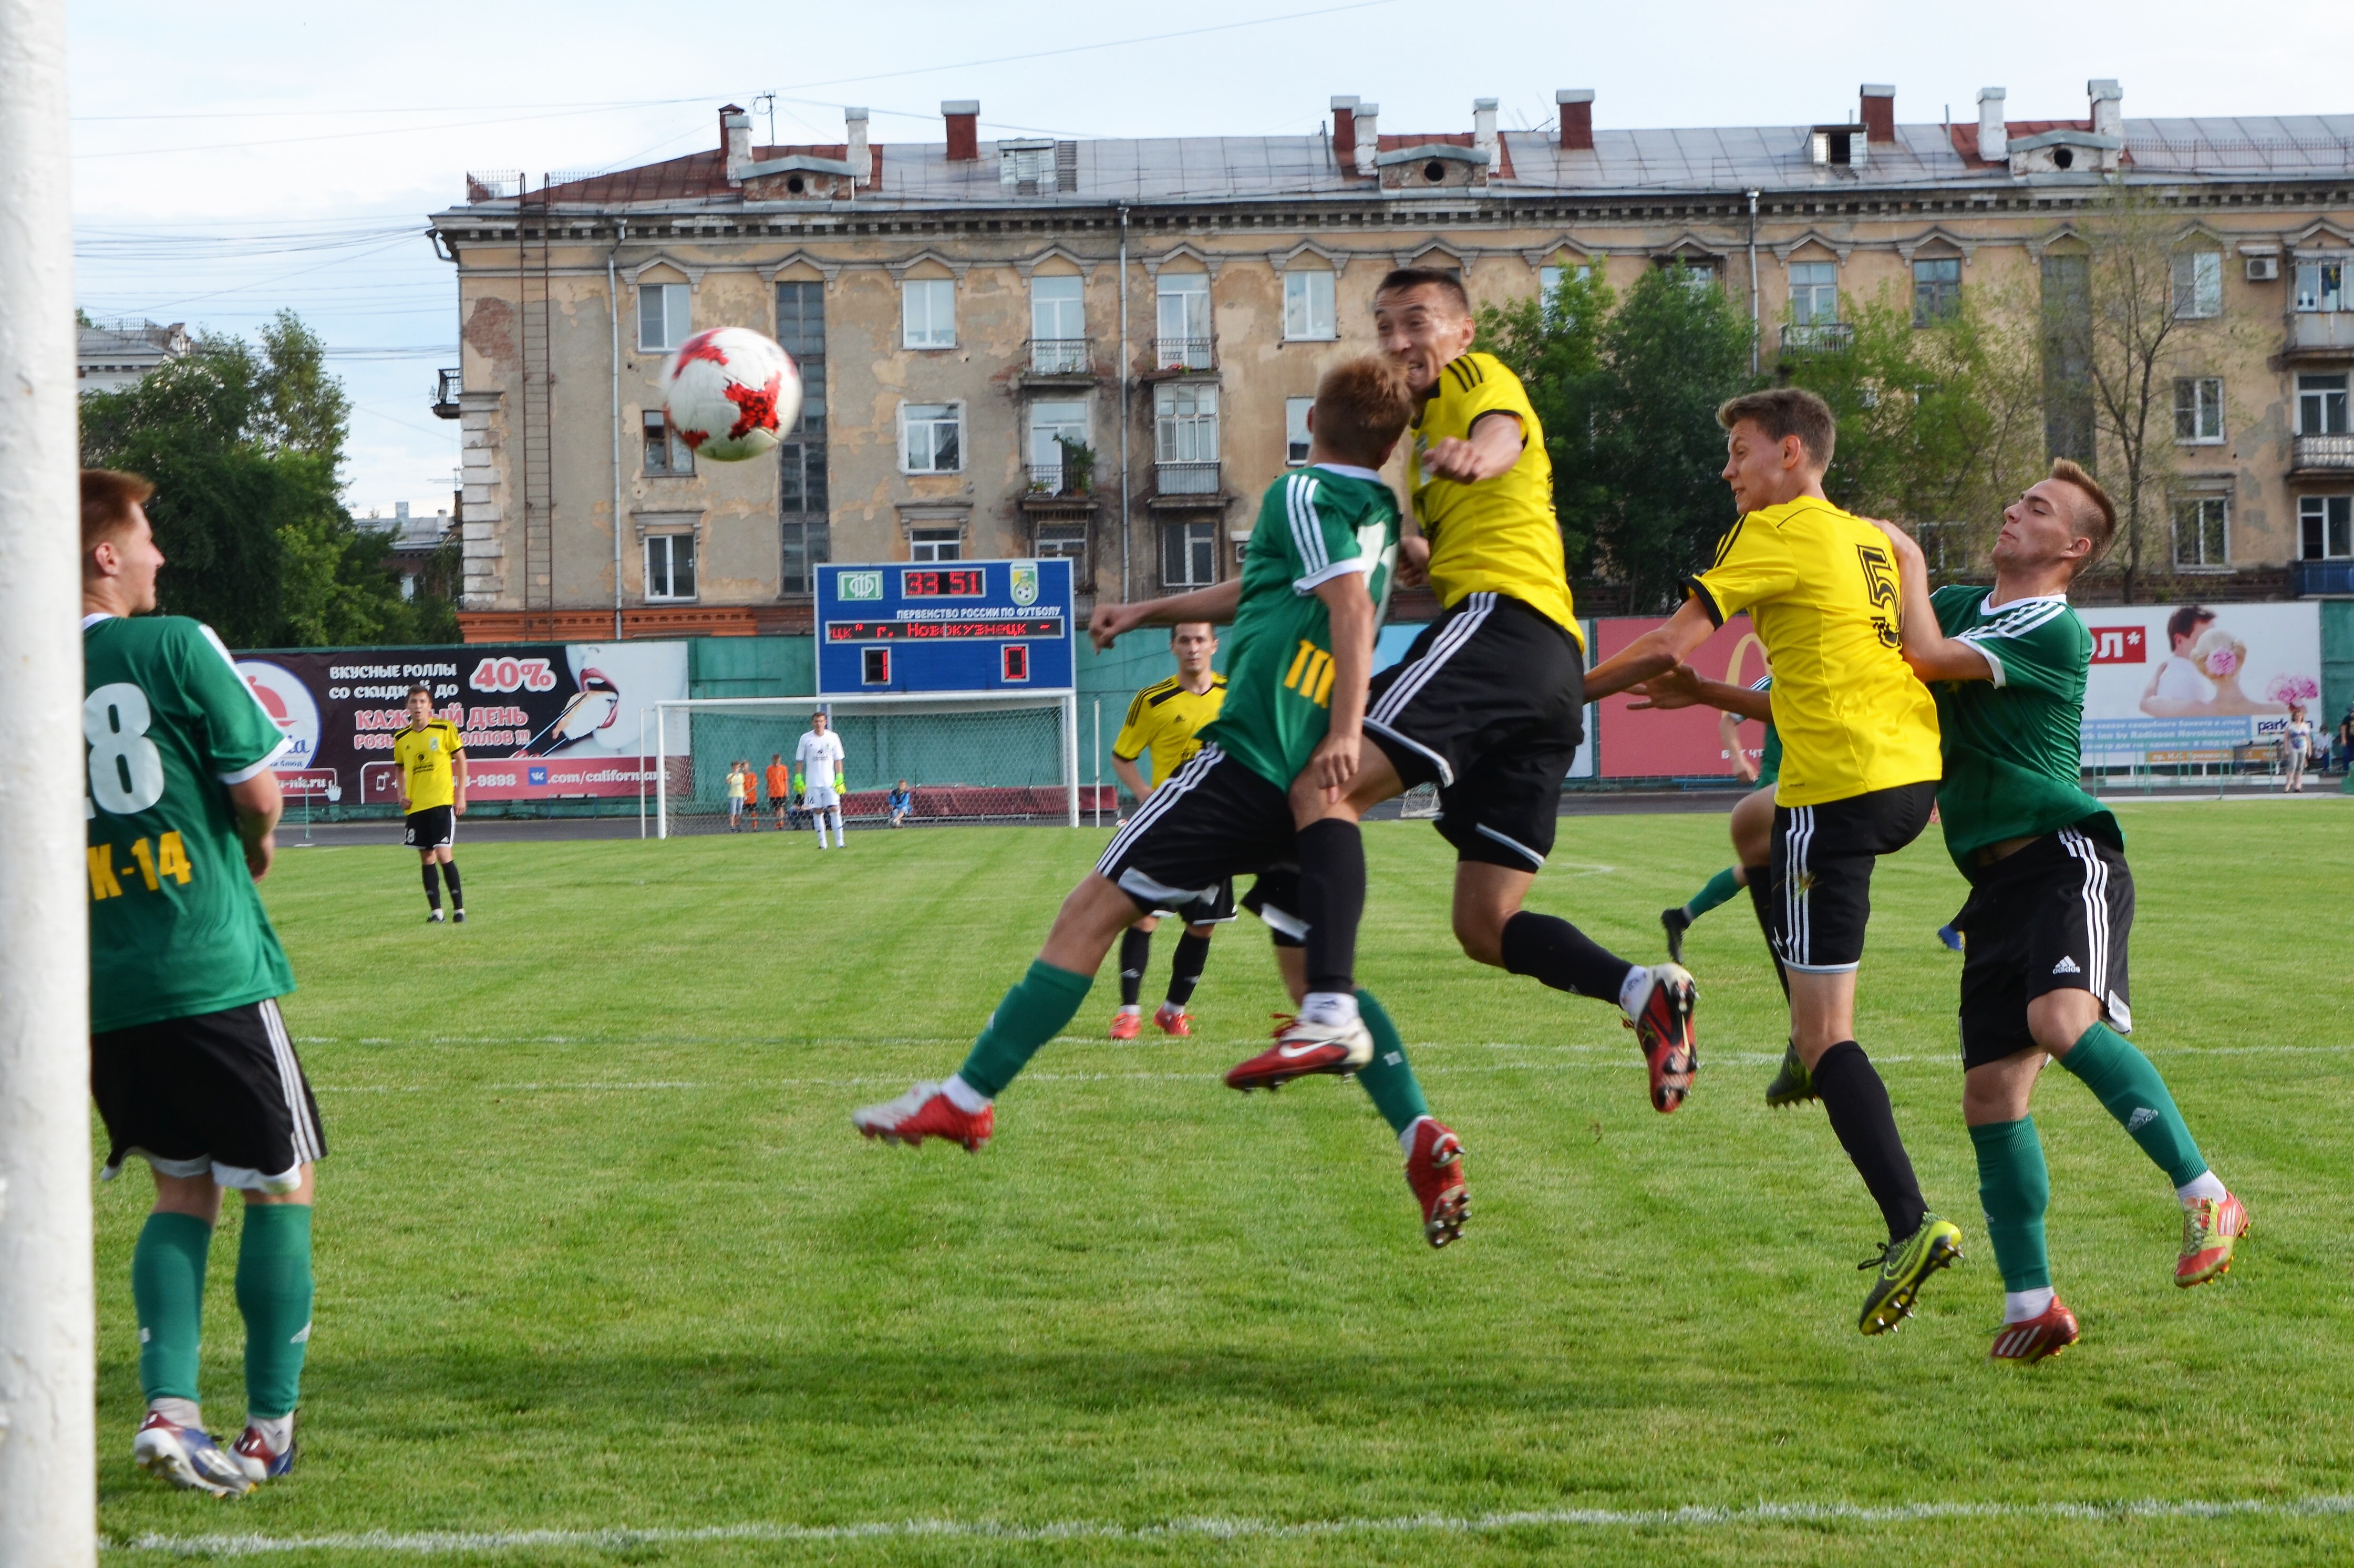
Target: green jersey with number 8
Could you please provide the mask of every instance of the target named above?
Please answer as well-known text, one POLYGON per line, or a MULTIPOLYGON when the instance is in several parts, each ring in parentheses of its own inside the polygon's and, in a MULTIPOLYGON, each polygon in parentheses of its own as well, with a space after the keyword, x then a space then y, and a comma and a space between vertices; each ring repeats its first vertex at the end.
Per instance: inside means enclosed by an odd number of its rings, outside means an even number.
POLYGON ((1314 588, 1351 572, 1363 575, 1378 620, 1386 604, 1400 535, 1400 512, 1394 493, 1373 470, 1321 463, 1286 474, 1267 489, 1245 553, 1240 596, 1231 637, 1225 700, 1216 719, 1201 731, 1203 737, 1278 787, 1288 789, 1326 735, 1334 674, 1329 612, 1314 588))
POLYGON ((230 1009, 290 992, 294 979, 249 873, 228 787, 258 776, 290 745, 211 629, 187 618, 91 616, 84 620, 86 698, 82 720, 87 760, 91 1031, 98 1033, 230 1009))

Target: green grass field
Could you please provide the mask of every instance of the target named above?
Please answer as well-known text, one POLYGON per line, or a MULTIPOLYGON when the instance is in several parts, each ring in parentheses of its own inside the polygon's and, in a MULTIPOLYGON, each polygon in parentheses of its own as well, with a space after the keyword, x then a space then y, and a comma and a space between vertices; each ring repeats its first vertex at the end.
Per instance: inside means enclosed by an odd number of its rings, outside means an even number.
MULTIPOLYGON (((2179 1214, 2164 1181, 2077 1082, 2052 1071, 2036 1109, 2052 1165, 2054 1279, 2085 1326, 2080 1347, 2031 1371, 1988 1365, 2001 1291, 1978 1218, 1953 1022, 1958 959, 1934 940, 1962 885, 1930 839, 1881 867, 1859 1034, 1884 1072, 1931 1202, 1964 1225, 1968 1262, 1928 1286, 1916 1323, 1877 1340, 1854 1329, 1878 1216, 1815 1107, 1769 1114, 1759 1097, 1783 1043, 1778 994, 1745 904, 1694 929, 1702 1073, 1686 1108, 1658 1117, 1616 1011, 1469 963, 1447 936, 1447 853, 1425 825, 1374 825, 1362 978, 1396 1014, 1437 1113, 1465 1139, 1473 1220, 1460 1245, 1428 1251, 1389 1134, 1355 1085, 1320 1080, 1246 1100, 1217 1082, 1283 1000, 1262 930, 1246 916, 1217 939, 1189 1042, 1100 1040, 1114 977, 1000 1103, 999 1138, 981 1155, 862 1143, 849 1110, 950 1070, 1106 834, 985 829, 874 833, 821 858, 807 834, 467 848, 468 927, 424 926, 413 855, 396 848, 291 851, 267 889, 302 987, 285 1006, 328 1122, 317 1226, 319 1291, 297 1474, 238 1504, 164 1490, 128 1460, 140 1401, 127 1260, 149 1193, 138 1173, 99 1192, 101 1523, 119 1557, 269 1551, 284 1563, 502 1563, 2285 1562, 2354 1554, 2354 1351, 2345 1156, 2354 1065, 2345 964, 2354 802, 2171 802, 2122 808, 2138 884, 2135 1037, 2166 1073, 2207 1154, 2255 1217, 2232 1275, 2192 1293, 2171 1287, 2179 1214)), ((1532 898, 1632 957, 1658 956, 1657 916, 1729 858, 1718 816, 1574 819, 1532 898)), ((243 1412, 231 1234, 215 1248, 205 1366, 208 1419, 233 1433, 243 1412)))

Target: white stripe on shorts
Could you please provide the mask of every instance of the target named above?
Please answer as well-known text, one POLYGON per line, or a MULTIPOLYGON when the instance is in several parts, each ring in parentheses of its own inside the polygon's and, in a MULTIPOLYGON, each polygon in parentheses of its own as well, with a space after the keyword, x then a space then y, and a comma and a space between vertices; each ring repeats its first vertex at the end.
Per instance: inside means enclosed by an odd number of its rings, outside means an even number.
POLYGON ((1097 874, 1111 879, 1114 867, 1124 853, 1151 823, 1166 813, 1182 796, 1197 787, 1211 768, 1225 756, 1214 744, 1207 744, 1154 791, 1125 827, 1118 832, 1095 867, 1097 874))
POLYGON ((302 1075, 290 1037, 274 998, 262 1000, 258 1008, 272 1048, 273 1058, 290 1113, 292 1148, 297 1166, 321 1159, 323 1139, 313 1120, 307 1097, 302 1091, 302 1075))

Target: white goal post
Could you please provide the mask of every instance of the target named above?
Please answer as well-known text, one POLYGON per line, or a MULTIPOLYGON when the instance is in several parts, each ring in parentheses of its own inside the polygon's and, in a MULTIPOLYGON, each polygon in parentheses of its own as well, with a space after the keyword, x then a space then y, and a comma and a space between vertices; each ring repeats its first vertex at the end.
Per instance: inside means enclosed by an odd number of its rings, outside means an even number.
MULTIPOLYGON (((815 711, 825 710, 844 747, 843 819, 845 826, 882 826, 889 821, 888 793, 905 778, 914 799, 909 825, 1054 822, 1077 828, 1082 819, 1076 693, 1064 690, 701 699, 661 703, 641 711, 642 754, 652 759, 652 780, 642 784, 642 823, 657 838, 727 830, 730 824, 727 775, 737 762, 748 763, 758 784, 759 830, 773 825, 777 808, 764 778, 773 757, 791 769, 798 742, 815 711)), ((789 800, 788 825, 809 825, 789 800)))

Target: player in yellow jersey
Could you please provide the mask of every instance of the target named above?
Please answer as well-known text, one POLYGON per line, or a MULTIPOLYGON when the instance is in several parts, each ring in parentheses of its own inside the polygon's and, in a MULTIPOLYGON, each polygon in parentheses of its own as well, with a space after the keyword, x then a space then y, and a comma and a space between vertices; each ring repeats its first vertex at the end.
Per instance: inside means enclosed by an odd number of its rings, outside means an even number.
POLYGON ((1882 1081, 1854 1037, 1855 994, 1875 858, 1906 847, 1928 824, 1943 768, 1935 701, 1903 659, 1897 559, 1881 529, 1830 504, 1822 485, 1835 450, 1836 419, 1821 397, 1785 387, 1733 398, 1719 409, 1730 452, 1724 471, 1739 515, 1707 569, 1686 581, 1687 600, 1672 618, 1592 672, 1587 692, 1606 695, 1668 673, 1728 618, 1747 609, 1774 672, 1771 714, 1784 750, 1776 798, 1766 901, 1770 939, 1788 980, 1792 1044, 1837 1135, 1882 1212, 1890 1234, 1859 1323, 1862 1333, 1878 1334, 1903 1320, 1925 1278, 1959 1256, 1957 1227, 1927 1211, 1882 1081))
POLYGON ((409 689, 407 700, 408 726, 397 733, 393 747, 397 779, 406 819, 406 844, 419 851, 430 924, 443 922, 440 881, 447 878, 453 921, 464 924, 466 917, 460 875, 453 858, 455 819, 465 812, 468 775, 461 732, 454 722, 435 716, 431 691, 421 683, 409 689))
POLYGON ((1400 268, 1377 286, 1373 307, 1384 354, 1404 366, 1417 408, 1406 469, 1414 512, 1401 551, 1401 581, 1426 577, 1445 609, 1396 665, 1373 677, 1362 752, 1347 785, 1329 789, 1307 774, 1294 786, 1309 991, 1277 1049, 1311 1062, 1362 1033, 1354 996, 1354 946, 1367 885, 1359 821, 1374 806, 1424 782, 1439 787, 1438 831, 1458 851, 1452 925, 1466 955, 1561 990, 1616 1002, 1637 1032, 1651 1070, 1651 1101, 1663 1113, 1680 1106, 1692 1079, 1691 977, 1673 962, 1648 968, 1617 958, 1562 918, 1523 910, 1522 900, 1554 842, 1561 788, 1582 739, 1584 652, 1566 576, 1543 428, 1516 376, 1494 356, 1470 350, 1478 328, 1461 283, 1451 272, 1400 268))
MULTIPOLYGON (((1114 772, 1139 805, 1204 747, 1198 732, 1219 715, 1226 692, 1226 677, 1211 668, 1218 646, 1214 626, 1193 621, 1171 628, 1170 647, 1179 667, 1176 674, 1136 693, 1112 748, 1114 772), (1137 761, 1150 754, 1150 775, 1140 773, 1137 761)), ((1169 991, 1154 1015, 1155 1024, 1171 1036, 1191 1035, 1187 1006, 1204 968, 1214 927, 1236 917, 1230 880, 1214 898, 1194 901, 1181 910, 1158 911, 1135 923, 1122 936, 1119 975, 1122 1002, 1109 1027, 1112 1040, 1134 1039, 1140 1031, 1140 983, 1149 960, 1151 936, 1161 913, 1182 915, 1188 923, 1173 959, 1169 991)))

